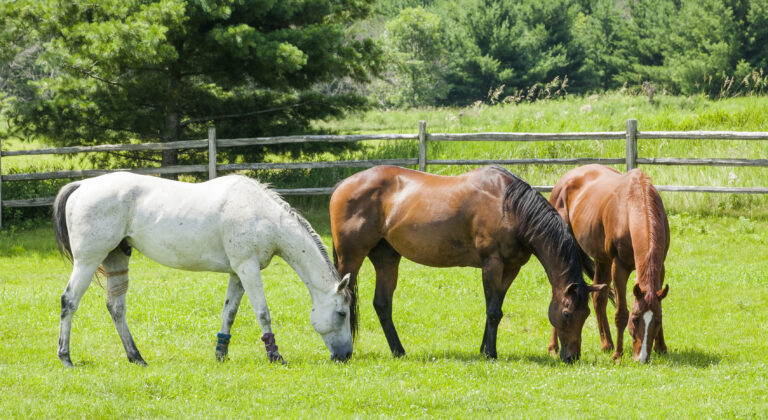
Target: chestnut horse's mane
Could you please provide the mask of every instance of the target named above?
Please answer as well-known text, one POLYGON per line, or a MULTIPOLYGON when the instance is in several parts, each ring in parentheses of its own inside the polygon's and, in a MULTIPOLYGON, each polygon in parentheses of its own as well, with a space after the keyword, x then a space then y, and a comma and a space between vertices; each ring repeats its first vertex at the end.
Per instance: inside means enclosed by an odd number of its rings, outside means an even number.
MULTIPOLYGON (((532 248, 536 245, 548 247, 567 264, 569 272, 566 277, 574 282, 583 283, 581 271, 585 256, 578 246, 565 223, 554 208, 532 187, 518 176, 502 167, 492 166, 494 168, 513 178, 507 186, 503 202, 504 214, 513 214, 520 237, 532 248)), ((594 266, 585 269, 594 271, 594 266)))
POLYGON ((661 201, 658 193, 651 183, 651 179, 643 174, 639 179, 640 186, 633 198, 641 200, 643 212, 648 240, 648 253, 640 258, 636 257, 637 275, 637 283, 646 291, 644 300, 649 304, 652 299, 656 298, 656 291, 660 289, 662 285, 656 284, 655 279, 659 278, 665 257, 664 253, 665 249, 664 244, 666 234, 663 211, 660 205, 661 201))

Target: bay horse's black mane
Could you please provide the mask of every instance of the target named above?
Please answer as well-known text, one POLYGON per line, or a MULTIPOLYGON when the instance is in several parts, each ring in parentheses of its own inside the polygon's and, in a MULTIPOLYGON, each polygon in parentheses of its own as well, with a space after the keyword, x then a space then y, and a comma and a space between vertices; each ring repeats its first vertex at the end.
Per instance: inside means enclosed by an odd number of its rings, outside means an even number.
POLYGON ((513 214, 516 224, 516 229, 522 240, 536 253, 534 245, 548 247, 566 263, 572 273, 568 273, 568 278, 581 280, 581 270, 584 269, 591 278, 594 274, 594 266, 591 260, 579 247, 564 221, 553 207, 548 203, 546 199, 529 184, 515 174, 502 167, 492 165, 492 168, 512 177, 512 181, 507 185, 503 202, 504 213, 513 214))

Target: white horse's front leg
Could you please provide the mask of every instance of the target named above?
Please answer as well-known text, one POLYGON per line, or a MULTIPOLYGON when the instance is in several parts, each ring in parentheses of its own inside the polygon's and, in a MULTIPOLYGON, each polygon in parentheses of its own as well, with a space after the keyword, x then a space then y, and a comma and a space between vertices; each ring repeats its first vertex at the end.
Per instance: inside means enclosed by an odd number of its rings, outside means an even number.
POLYGON ((271 327, 271 320, 263 288, 260 271, 260 263, 256 260, 250 260, 237 267, 236 272, 241 281, 243 287, 255 312, 256 317, 261 327, 263 335, 260 339, 264 342, 268 358, 270 362, 283 362, 283 358, 279 353, 271 327))
POLYGON ((231 329, 240 305, 244 290, 243 286, 239 277, 235 274, 230 274, 229 282, 227 288, 225 301, 222 313, 222 322, 221 331, 217 334, 216 357, 219 361, 224 361, 228 353, 228 347, 231 336, 231 329))

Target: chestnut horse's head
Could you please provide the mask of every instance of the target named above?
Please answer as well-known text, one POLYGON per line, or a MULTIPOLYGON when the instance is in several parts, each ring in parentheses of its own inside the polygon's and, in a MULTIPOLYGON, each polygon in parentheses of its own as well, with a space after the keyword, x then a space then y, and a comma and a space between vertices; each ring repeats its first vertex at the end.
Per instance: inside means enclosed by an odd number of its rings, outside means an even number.
POLYGON ((666 297, 669 290, 669 285, 659 291, 647 293, 647 291, 642 290, 639 284, 635 284, 633 291, 635 296, 635 300, 630 317, 630 321, 628 329, 633 341, 633 360, 642 363, 646 363, 650 361, 650 354, 655 340, 662 326, 662 311, 661 302, 664 297, 666 297))
POLYGON ((589 297, 591 292, 600 292, 606 288, 606 284, 596 285, 588 285, 582 281, 571 283, 560 292, 553 293, 549 308, 549 319, 554 328, 560 344, 560 359, 567 363, 575 362, 580 356, 582 328, 590 312, 588 305, 589 297))

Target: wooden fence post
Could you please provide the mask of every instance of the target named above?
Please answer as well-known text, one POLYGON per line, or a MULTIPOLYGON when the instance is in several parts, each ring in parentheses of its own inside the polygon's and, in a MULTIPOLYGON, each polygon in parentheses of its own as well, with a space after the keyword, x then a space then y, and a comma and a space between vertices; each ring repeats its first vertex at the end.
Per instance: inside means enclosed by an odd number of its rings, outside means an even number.
POLYGON ((423 121, 419 121, 419 132, 418 136, 419 140, 418 159, 418 163, 419 171, 426 172, 427 165, 426 158, 426 122, 422 120, 423 121))
POLYGON ((209 179, 213 179, 217 177, 217 158, 216 131, 215 127, 209 127, 208 132, 208 167, 209 179))
POLYGON ((638 121, 635 119, 628 119, 626 122, 626 170, 627 172, 637 167, 637 158, 638 154, 637 143, 637 133, 638 121))

